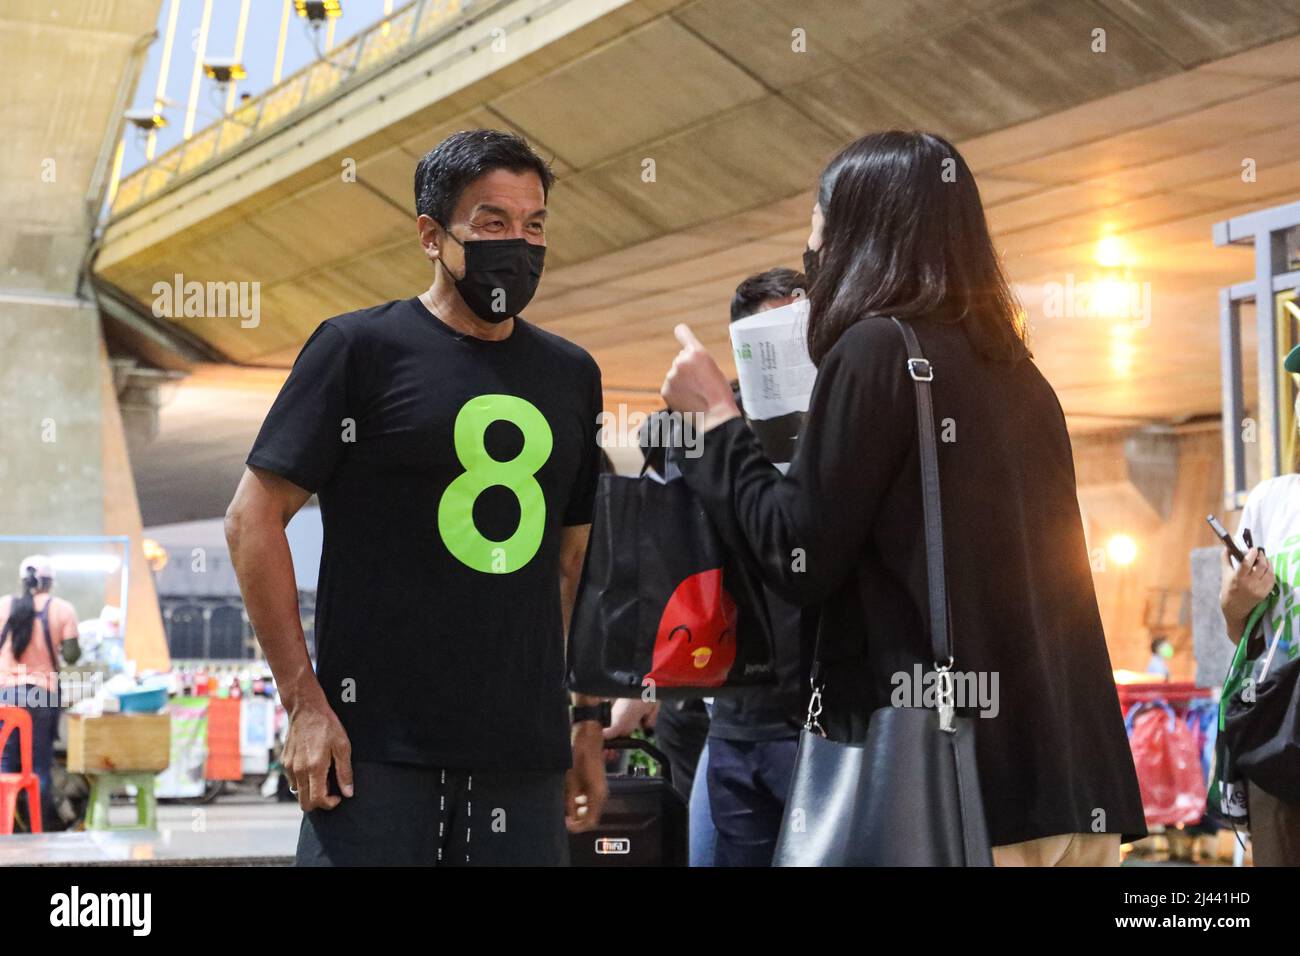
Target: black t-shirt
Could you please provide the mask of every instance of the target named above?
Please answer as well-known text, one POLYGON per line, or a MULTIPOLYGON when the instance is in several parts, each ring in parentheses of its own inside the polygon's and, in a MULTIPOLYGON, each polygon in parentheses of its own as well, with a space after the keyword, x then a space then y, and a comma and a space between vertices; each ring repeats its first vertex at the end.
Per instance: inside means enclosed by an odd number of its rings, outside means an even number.
POLYGON ((246 461, 319 495, 324 534, 316 607, 317 674, 327 697, 350 736, 354 761, 386 761, 470 769, 562 769, 570 762, 558 556, 562 527, 590 523, 599 463, 597 427, 602 404, 599 368, 581 348, 518 318, 508 339, 493 342, 459 334, 410 298, 324 321, 306 342, 246 461))

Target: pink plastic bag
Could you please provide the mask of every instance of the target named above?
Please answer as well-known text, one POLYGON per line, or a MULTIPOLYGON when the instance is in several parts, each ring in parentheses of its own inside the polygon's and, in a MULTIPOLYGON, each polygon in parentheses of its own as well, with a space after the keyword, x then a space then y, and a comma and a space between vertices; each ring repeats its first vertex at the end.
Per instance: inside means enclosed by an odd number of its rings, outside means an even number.
POLYGON ((1195 732, 1178 718, 1168 705, 1161 703, 1137 704, 1129 713, 1126 722, 1147 824, 1169 826, 1196 824, 1202 819, 1207 794, 1195 732))

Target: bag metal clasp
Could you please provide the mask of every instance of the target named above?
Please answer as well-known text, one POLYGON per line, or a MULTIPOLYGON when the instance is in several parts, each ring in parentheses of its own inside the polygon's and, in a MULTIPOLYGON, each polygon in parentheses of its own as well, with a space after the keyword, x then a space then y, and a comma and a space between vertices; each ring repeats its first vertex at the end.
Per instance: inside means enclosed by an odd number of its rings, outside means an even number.
POLYGON ((821 687, 814 685, 812 695, 810 699, 807 718, 803 729, 813 732, 825 739, 827 735, 818 719, 823 709, 821 687))
POLYGON ((929 382, 933 381, 933 369, 930 362, 924 358, 909 358, 907 362, 907 367, 909 374, 913 380, 920 382, 929 382))
POLYGON ((951 669, 952 663, 951 658, 948 663, 943 665, 936 664, 936 672, 938 676, 937 689, 937 708, 939 716, 939 730, 948 733, 956 733, 956 728, 954 723, 955 711, 955 680, 951 669))

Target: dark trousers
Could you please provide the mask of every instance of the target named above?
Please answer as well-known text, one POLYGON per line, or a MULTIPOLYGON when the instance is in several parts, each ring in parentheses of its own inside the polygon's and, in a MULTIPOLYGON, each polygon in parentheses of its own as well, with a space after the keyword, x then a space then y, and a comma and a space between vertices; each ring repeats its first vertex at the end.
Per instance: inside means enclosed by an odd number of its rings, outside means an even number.
POLYGON ((1263 790, 1249 780, 1248 798, 1253 861, 1256 866, 1300 866, 1300 804, 1289 803, 1263 790))
MULTIPOLYGON (((20 706, 29 713, 32 723, 32 754, 33 770, 38 776, 40 783, 43 829, 48 829, 54 817, 55 802, 53 797, 51 774, 55 741, 58 733, 59 707, 53 702, 54 694, 41 689, 21 686, 0 688, 0 706, 20 706)), ((21 770, 21 755, 18 735, 15 731, 9 736, 0 759, 0 772, 15 773, 21 770)))
POLYGON ((793 773, 798 738, 757 741, 738 741, 709 737, 708 792, 712 817, 717 834, 714 866, 766 867, 771 865, 793 773))
POLYGON ((353 765, 354 795, 331 810, 315 810, 303 815, 297 850, 297 866, 568 866, 568 837, 565 823, 564 772, 479 772, 382 763, 359 762, 353 765))

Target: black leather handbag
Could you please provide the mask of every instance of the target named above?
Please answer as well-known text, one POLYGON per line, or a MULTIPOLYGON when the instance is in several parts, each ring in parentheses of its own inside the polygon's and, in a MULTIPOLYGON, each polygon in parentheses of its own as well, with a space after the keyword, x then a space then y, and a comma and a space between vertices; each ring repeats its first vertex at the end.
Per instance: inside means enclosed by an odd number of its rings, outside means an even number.
POLYGON ((907 370, 916 387, 917 420, 923 497, 932 653, 935 663, 936 709, 883 707, 871 713, 865 743, 846 743, 827 740, 817 718, 822 712, 821 662, 814 655, 809 715, 801 735, 791 787, 773 861, 774 866, 992 866, 976 763, 974 719, 956 716, 952 642, 945 581, 939 475, 930 386, 934 373, 910 327, 895 319, 908 351, 907 370))

